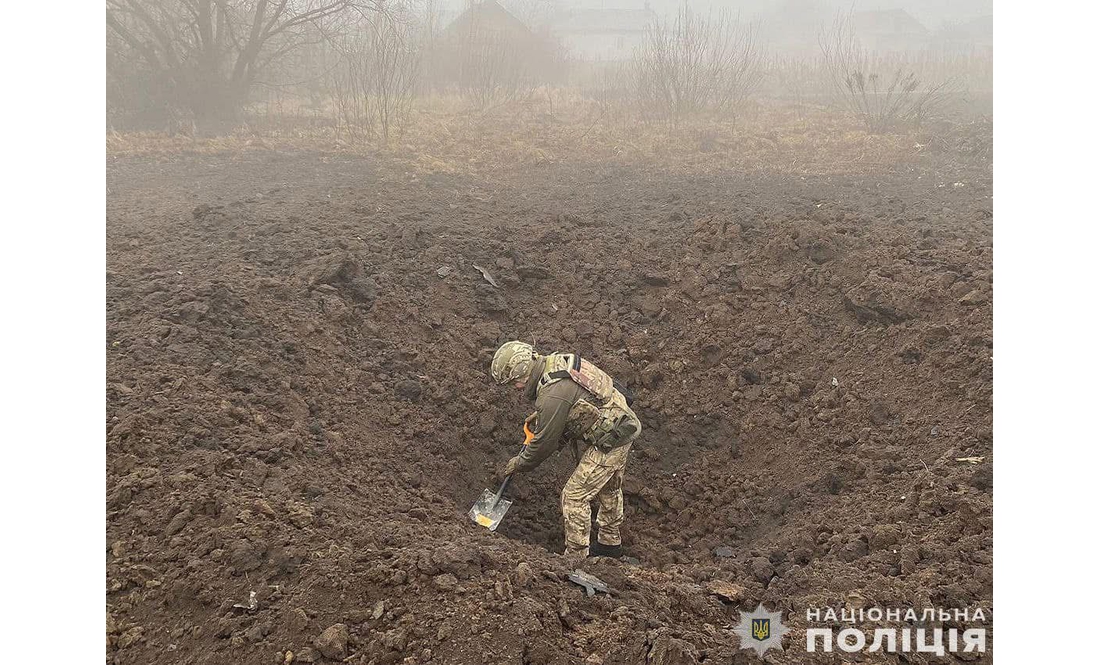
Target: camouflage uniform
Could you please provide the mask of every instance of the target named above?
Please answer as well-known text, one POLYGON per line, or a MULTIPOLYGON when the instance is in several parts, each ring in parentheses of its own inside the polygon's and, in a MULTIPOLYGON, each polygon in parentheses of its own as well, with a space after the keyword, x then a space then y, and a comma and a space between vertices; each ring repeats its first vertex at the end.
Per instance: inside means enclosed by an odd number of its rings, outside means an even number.
POLYGON ((628 443, 604 453, 592 445, 582 454, 577 467, 564 487, 561 496, 561 504, 564 521, 566 552, 582 552, 587 556, 590 539, 591 503, 595 498, 600 503, 597 515, 597 541, 604 545, 613 546, 621 544, 620 528, 624 518, 623 513, 624 505, 622 487, 625 468, 631 445, 628 443))
POLYGON ((572 354, 553 354, 534 358, 526 386, 526 396, 536 403, 537 414, 533 429, 534 437, 516 460, 515 471, 531 470, 567 442, 571 443, 578 465, 562 490, 561 499, 567 552, 587 555, 590 539, 591 501, 599 501, 597 541, 604 545, 615 546, 621 544, 620 527, 623 521, 623 476, 631 445, 641 431, 640 422, 630 407, 624 394, 608 375, 594 365, 572 354))

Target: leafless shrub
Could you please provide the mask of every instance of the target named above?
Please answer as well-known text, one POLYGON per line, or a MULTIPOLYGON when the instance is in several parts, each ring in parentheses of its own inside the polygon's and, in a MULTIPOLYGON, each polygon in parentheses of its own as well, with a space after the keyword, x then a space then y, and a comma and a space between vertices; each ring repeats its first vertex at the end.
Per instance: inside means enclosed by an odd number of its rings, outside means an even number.
POLYGON ((407 123, 419 74, 422 41, 410 19, 397 11, 371 14, 356 28, 332 40, 338 58, 328 77, 330 91, 338 118, 338 128, 353 135, 364 134, 388 143, 392 136, 400 134, 407 123))
POLYGON ((524 91, 532 87, 524 56, 523 45, 509 35, 491 30, 474 27, 467 34, 459 47, 456 83, 461 96, 477 108, 482 109, 502 103, 516 100, 524 91))
POLYGON ((852 30, 850 16, 839 15, 831 27, 821 33, 820 42, 825 69, 832 86, 833 101, 861 121, 869 132, 884 132, 906 124, 919 126, 943 100, 949 88, 950 78, 933 82, 922 80, 917 70, 909 61, 899 56, 879 58, 862 47, 852 30))
POLYGON ((600 117, 619 118, 626 115, 629 109, 636 101, 634 95, 636 89, 631 78, 631 71, 629 65, 622 63, 610 63, 594 70, 589 80, 582 91, 585 96, 595 102, 600 117))
POLYGON ((673 122, 686 116, 704 111, 733 112, 755 89, 761 81, 763 57, 752 28, 725 13, 700 16, 684 7, 671 22, 655 22, 648 28, 644 42, 634 55, 634 79, 640 106, 647 113, 673 122))

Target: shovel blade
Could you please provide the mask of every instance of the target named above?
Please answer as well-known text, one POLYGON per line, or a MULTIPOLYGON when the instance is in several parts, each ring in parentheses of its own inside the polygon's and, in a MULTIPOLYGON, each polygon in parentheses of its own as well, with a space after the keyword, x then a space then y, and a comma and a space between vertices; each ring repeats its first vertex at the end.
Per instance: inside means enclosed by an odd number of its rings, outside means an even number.
POLYGON ((500 522, 512 504, 511 500, 502 497, 498 500, 495 492, 487 488, 471 509, 469 515, 472 521, 487 528, 491 531, 495 531, 500 522))

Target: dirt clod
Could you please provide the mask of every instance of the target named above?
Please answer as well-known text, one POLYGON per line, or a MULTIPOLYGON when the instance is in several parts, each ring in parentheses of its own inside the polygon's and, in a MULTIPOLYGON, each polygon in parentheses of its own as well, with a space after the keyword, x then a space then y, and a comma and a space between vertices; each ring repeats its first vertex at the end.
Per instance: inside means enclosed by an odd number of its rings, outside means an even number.
POLYGON ((453 574, 447 573, 443 573, 433 578, 433 584, 438 588, 445 591, 453 590, 457 586, 458 580, 453 574))
POLYGON ((531 584, 534 579, 534 574, 530 566, 525 562, 521 562, 516 567, 515 574, 516 582, 516 586, 521 589, 526 588, 531 584))
POLYGON ((754 557, 750 563, 750 569, 754 579, 763 584, 768 584, 775 573, 775 570, 770 561, 764 557, 754 557))
POLYGON ((303 608, 296 608, 289 613, 287 620, 287 625, 290 632, 296 634, 303 633, 308 627, 310 623, 310 618, 303 608))
POLYGON ((417 381, 412 379, 406 379, 397 383, 395 387, 395 394, 400 397, 409 400, 415 400, 419 398, 422 392, 421 384, 417 381))
POLYGON ((673 637, 667 632, 661 631, 659 635, 654 639, 646 658, 647 665, 695 665, 698 661, 698 655, 694 646, 685 640, 673 637))
POLYGON ((723 580, 711 580, 706 585, 707 590, 726 601, 733 603, 738 603, 745 597, 746 591, 746 587, 723 580))
POLYGON ((339 623, 328 627, 323 631, 319 637, 315 639, 313 644, 319 652, 327 658, 338 660, 342 660, 347 654, 347 648, 349 637, 348 627, 345 624, 339 623))

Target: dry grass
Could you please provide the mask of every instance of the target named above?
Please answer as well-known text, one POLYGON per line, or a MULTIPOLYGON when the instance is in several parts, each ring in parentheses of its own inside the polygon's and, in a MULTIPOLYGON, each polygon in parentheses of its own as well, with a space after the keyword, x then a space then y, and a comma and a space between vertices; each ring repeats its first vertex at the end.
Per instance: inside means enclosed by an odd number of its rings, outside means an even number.
POLYGON ((422 173, 490 172, 521 167, 535 167, 580 159, 596 160, 612 164, 660 164, 663 168, 759 170, 795 173, 835 173, 901 165, 921 158, 931 144, 950 149, 959 139, 956 126, 914 133, 872 134, 841 114, 822 108, 797 108, 789 103, 757 103, 734 120, 711 117, 689 119, 676 127, 621 117, 612 119, 595 104, 568 92, 542 90, 519 102, 485 112, 468 111, 459 100, 444 97, 419 101, 399 142, 386 146, 367 141, 349 141, 331 126, 290 122, 243 124, 219 136, 203 137, 175 136, 153 133, 108 133, 108 156, 231 153, 270 150, 382 155, 406 162, 409 168, 422 173))

